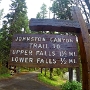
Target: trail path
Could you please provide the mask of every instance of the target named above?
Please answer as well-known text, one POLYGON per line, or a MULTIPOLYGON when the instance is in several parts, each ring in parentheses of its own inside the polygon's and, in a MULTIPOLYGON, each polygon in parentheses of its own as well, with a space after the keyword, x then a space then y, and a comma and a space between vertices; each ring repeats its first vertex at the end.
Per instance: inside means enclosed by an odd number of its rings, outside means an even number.
POLYGON ((36 79, 37 75, 38 72, 33 72, 31 73, 30 73, 22 75, 16 76, 13 78, 8 79, 4 80, 0 80, 0 90, 56 90, 58 89, 52 88, 40 82, 36 79))

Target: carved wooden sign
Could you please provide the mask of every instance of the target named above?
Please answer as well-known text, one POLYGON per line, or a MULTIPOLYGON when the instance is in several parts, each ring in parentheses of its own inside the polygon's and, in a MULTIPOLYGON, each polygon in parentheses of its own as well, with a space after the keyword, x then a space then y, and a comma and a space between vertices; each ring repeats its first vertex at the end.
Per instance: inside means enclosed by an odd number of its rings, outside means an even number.
POLYGON ((13 41, 11 45, 10 56, 9 66, 10 65, 19 66, 36 67, 48 67, 46 68, 50 67, 54 68, 65 67, 77 67, 79 66, 77 46, 76 42, 76 38, 75 36, 61 35, 44 34, 15 34, 13 37, 13 41))

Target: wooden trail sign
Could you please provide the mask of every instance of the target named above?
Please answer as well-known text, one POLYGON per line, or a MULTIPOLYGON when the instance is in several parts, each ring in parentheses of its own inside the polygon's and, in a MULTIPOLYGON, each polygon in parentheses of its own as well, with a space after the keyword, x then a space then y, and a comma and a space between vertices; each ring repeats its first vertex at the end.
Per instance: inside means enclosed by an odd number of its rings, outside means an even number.
POLYGON ((76 38, 75 36, 61 35, 44 34, 17 34, 13 36, 13 41, 11 46, 10 57, 9 65, 20 66, 37 67, 45 67, 49 68, 48 67, 52 68, 67 67, 79 67, 78 54, 77 50, 76 38))
MULTIPOLYGON (((23 40, 18 41, 18 40, 14 38, 19 37, 21 37, 20 38, 24 36, 25 37, 35 37, 34 35, 18 34, 19 35, 15 35, 13 39, 12 46, 10 53, 10 58, 9 65, 20 66, 38 67, 48 67, 52 68, 57 67, 77 67, 79 66, 78 55, 77 51, 76 40, 74 36, 64 36, 64 37, 60 35, 51 35, 53 36, 45 35, 36 35, 39 39, 39 37, 44 38, 46 38, 40 41, 32 41, 31 43, 36 43, 34 46, 33 44, 31 49, 30 47, 30 42, 22 41, 23 40), (62 42, 63 40, 61 42, 57 42, 57 40, 54 42, 51 41, 51 37, 53 37, 52 41, 53 40, 56 38, 65 38, 65 42, 62 42), (21 58, 18 63, 18 58, 15 59, 15 57, 26 57, 26 59, 23 60, 23 62, 20 62, 21 58), (28 62, 27 63, 27 56, 35 59, 30 59, 30 62, 28 62), (38 57, 40 58, 44 58, 41 60, 39 59, 38 63, 37 64, 38 57), (68 44, 66 39, 66 37, 69 41, 68 44), (38 46, 40 43, 42 46, 38 46), (19 50, 18 52, 14 50, 19 50), (44 47, 45 44, 45 50, 43 47, 44 47), (75 42, 71 42, 74 41, 75 39, 75 42), (21 53, 24 52, 24 54, 21 53), (37 47, 38 47, 38 48, 34 48, 37 47), (42 52, 39 51, 41 50, 42 52), (41 47, 43 48, 39 48, 41 47), (46 39, 47 38, 49 39, 46 39), (52 54, 49 54, 50 53, 52 54), (31 55, 28 55, 29 54, 31 55), (65 59, 62 59, 63 58, 65 59)), ((80 46, 80 52, 82 67, 82 76, 83 90, 90 90, 90 55, 90 35, 89 37, 90 29, 90 24, 86 24, 84 21, 79 8, 75 7, 74 6, 72 13, 73 11, 73 16, 75 21, 64 20, 46 19, 31 19, 30 22, 29 26, 32 31, 49 31, 66 32, 73 32, 77 34, 79 46, 80 46)))

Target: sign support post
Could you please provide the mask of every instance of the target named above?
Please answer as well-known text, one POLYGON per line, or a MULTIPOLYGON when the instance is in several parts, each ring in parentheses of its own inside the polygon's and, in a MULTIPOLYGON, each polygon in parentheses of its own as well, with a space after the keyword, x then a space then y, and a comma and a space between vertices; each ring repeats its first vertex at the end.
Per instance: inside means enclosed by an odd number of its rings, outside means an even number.
POLYGON ((73 10, 75 14, 73 14, 74 16, 74 18, 75 16, 78 21, 80 25, 81 30, 80 28, 81 31, 78 35, 78 39, 80 47, 81 60, 82 66, 82 76, 83 86, 83 90, 90 90, 90 37, 88 31, 88 29, 82 16, 80 11, 78 7, 73 7, 74 10, 73 10))

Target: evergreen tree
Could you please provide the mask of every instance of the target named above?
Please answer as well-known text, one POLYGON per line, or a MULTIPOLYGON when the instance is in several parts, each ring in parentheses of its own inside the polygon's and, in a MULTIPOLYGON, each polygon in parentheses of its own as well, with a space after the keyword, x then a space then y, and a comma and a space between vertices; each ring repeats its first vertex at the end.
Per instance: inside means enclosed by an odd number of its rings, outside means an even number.
MULTIPOLYGON (((4 9, 0 9, 0 27, 1 25, 1 21, 3 14, 4 9)), ((0 0, 0 4, 1 2, 1 0, 0 0)))
POLYGON ((7 23, 10 25, 9 29, 10 33, 14 34, 15 33, 21 33, 23 28, 24 30, 24 32, 27 33, 29 31, 28 24, 27 9, 26 5, 25 0, 11 0, 12 2, 12 4, 10 6, 10 13, 6 15, 6 17, 8 21, 7 23))
POLYGON ((0 12, 0 29, 2 26, 2 21, 3 13, 4 9, 1 9, 0 12))
POLYGON ((25 0, 11 0, 12 2, 12 4, 10 6, 10 13, 7 14, 4 18, 8 19, 3 21, 3 26, 1 30, 0 31, 0 53, 1 57, 0 55, 0 61, 5 64, 9 58, 10 49, 11 45, 12 39, 13 34, 20 33, 29 33, 28 20, 27 13, 27 9, 26 5, 25 0), (23 30, 25 31, 22 31, 23 30))
POLYGON ((39 11, 36 16, 37 19, 41 19, 41 13, 39 11))
POLYGON ((47 8, 46 10, 47 6, 43 3, 41 9, 41 13, 40 11, 41 14, 41 16, 44 20, 47 16, 46 17, 47 12, 47 8))
POLYGON ((37 13, 36 18, 43 19, 47 18, 47 11, 48 13, 46 4, 43 3, 41 7, 41 11, 37 13))
POLYGON ((0 12, 0 21, 1 19, 2 18, 4 9, 1 9, 0 12))
POLYGON ((68 19, 71 19, 70 6, 69 8, 70 2, 69 0, 51 0, 53 1, 52 6, 53 7, 50 7, 51 12, 54 14, 54 18, 61 19, 66 19, 64 20, 68 19))

